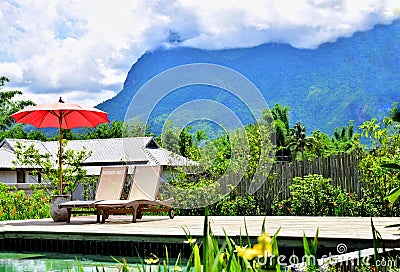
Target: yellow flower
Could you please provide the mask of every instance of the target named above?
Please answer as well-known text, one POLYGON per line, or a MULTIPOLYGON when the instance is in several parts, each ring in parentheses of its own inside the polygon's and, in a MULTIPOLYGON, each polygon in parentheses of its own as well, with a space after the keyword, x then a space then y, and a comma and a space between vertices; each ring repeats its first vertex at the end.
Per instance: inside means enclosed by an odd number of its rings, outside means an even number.
POLYGON ((158 263, 159 259, 148 258, 150 259, 145 259, 146 264, 151 264, 149 265, 153 264, 158 263))
POLYGON ((176 265, 173 269, 174 272, 177 271, 179 272, 183 271, 182 267, 177 267, 176 265))
POLYGON ((151 264, 155 264, 159 262, 159 259, 156 255, 152 254, 151 254, 154 258, 145 259, 146 264, 153 265, 151 264))
POLYGON ((196 239, 194 238, 188 238, 188 240, 186 241, 183 242, 185 243, 194 244, 196 241, 196 239))
POLYGON ((254 246, 260 245, 261 255, 263 255, 265 257, 272 256, 272 239, 268 234, 264 232, 261 236, 258 237, 258 244, 254 246))
POLYGON ((272 256, 272 240, 271 238, 268 234, 264 233, 262 235, 258 237, 258 244, 256 244, 251 248, 245 248, 236 246, 236 250, 238 254, 239 257, 242 257, 248 260, 251 260, 257 257, 268 257, 272 256))
POLYGON ((239 246, 235 245, 235 253, 236 251, 239 255, 239 253, 245 251, 247 247, 247 245, 244 247, 239 246))
POLYGON ((242 257, 248 260, 251 260, 261 255, 260 252, 260 250, 256 248, 247 248, 241 251, 238 251, 238 256, 241 257, 242 257))
POLYGON ((225 253, 221 253, 219 257, 219 260, 221 264, 225 265, 227 260, 227 255, 225 253))

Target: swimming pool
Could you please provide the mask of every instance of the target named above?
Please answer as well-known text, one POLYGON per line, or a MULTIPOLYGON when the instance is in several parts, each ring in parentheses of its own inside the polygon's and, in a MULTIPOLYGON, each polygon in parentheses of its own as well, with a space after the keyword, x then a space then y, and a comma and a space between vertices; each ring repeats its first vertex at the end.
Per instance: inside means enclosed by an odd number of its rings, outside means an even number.
POLYGON ((89 272, 96 271, 96 266, 101 271, 119 271, 120 265, 115 261, 113 261, 111 257, 97 256, 86 257, 84 256, 60 255, 55 255, 24 253, 10 253, 0 252, 0 272, 42 272, 46 271, 59 272, 65 272, 85 271, 89 272))

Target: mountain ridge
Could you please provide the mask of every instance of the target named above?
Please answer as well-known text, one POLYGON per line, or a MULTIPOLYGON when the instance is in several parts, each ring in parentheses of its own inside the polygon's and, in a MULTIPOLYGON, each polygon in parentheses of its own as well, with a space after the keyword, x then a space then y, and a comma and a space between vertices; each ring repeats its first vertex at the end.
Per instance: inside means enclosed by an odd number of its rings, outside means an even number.
MULTIPOLYGON (((133 96, 148 80, 160 73, 171 68, 190 63, 212 63, 225 66, 239 72, 255 84, 261 92, 271 108, 276 102, 291 108, 289 113, 291 126, 300 121, 306 125, 308 132, 318 129, 329 134, 333 133, 334 128, 346 125, 353 119, 356 126, 373 117, 379 118, 388 113, 393 102, 400 101, 400 76, 397 72, 400 67, 400 46, 396 41, 396 37, 400 37, 400 19, 389 25, 379 25, 369 31, 359 32, 348 38, 340 38, 336 42, 322 44, 316 49, 297 49, 285 44, 265 44, 250 48, 215 50, 206 50, 182 47, 160 48, 143 54, 131 68, 124 83, 123 88, 116 96, 96 106, 108 112, 111 120, 124 120, 125 113, 133 96)), ((167 100, 165 105, 160 105, 152 117, 155 117, 170 112, 182 102, 203 97, 213 97, 212 90, 203 87, 202 91, 186 91, 182 97, 167 100)), ((230 104, 229 98, 226 103, 230 104)))

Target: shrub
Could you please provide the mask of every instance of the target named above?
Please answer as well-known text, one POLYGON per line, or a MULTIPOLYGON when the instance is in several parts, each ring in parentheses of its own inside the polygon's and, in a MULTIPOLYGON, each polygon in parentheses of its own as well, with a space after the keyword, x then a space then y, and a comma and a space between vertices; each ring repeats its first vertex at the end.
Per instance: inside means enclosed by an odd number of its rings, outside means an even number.
POLYGON ((210 215, 233 216, 237 216, 252 215, 258 214, 256 206, 256 201, 254 195, 246 194, 248 195, 239 195, 234 192, 224 197, 219 201, 213 205, 209 208, 210 215))
POLYGON ((331 185, 331 179, 318 175, 308 175, 303 178, 299 177, 294 178, 290 187, 291 198, 281 201, 275 201, 273 207, 273 213, 277 215, 294 215, 298 216, 302 215, 313 216, 358 216, 360 213, 360 203, 354 194, 345 192, 340 187, 331 185))
POLYGON ((361 136, 365 137, 365 141, 370 144, 364 147, 366 151, 359 162, 358 169, 361 173, 360 178, 362 183, 363 203, 363 215, 370 216, 400 216, 400 203, 396 202, 390 207, 386 197, 392 189, 400 186, 400 176, 397 170, 385 167, 385 164, 395 163, 400 161, 400 137, 399 128, 394 120, 385 117, 380 123, 375 119, 363 123, 360 127, 362 129, 361 136))
POLYGON ((219 183, 213 180, 204 178, 200 178, 195 181, 187 181, 179 179, 172 180, 164 185, 163 192, 163 197, 173 197, 175 206, 181 208, 175 210, 176 214, 183 215, 200 215, 204 214, 204 207, 212 204, 217 201, 221 198, 220 193, 220 189, 219 183))
POLYGON ((44 190, 36 188, 32 185, 32 195, 28 196, 23 190, 18 190, 14 187, 10 187, 6 184, 0 183, 0 221, 7 220, 12 220, 35 219, 46 218, 50 217, 49 197, 44 190))
POLYGON ((173 186, 169 186, 169 191, 173 194, 175 201, 175 205, 181 207, 174 210, 177 215, 194 215, 199 216, 204 215, 205 210, 205 206, 207 206, 210 215, 225 216, 239 216, 260 214, 257 211, 256 200, 254 196, 249 194, 245 195, 239 195, 234 189, 229 195, 222 196, 219 191, 219 183, 208 180, 202 180, 198 183, 188 182, 173 186))

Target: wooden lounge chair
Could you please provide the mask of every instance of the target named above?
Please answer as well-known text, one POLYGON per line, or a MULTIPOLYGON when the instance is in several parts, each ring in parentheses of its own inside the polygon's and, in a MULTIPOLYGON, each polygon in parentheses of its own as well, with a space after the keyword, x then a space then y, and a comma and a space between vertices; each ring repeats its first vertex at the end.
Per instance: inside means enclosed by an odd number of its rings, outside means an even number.
POLYGON ((66 208, 68 213, 67 223, 70 223, 70 218, 72 214, 85 214, 90 213, 97 214, 97 223, 101 222, 100 221, 100 212, 95 206, 95 204, 101 201, 106 200, 117 200, 121 199, 123 192, 124 184, 126 179, 128 167, 126 166, 116 167, 102 167, 96 192, 94 200, 82 200, 70 201, 63 203, 58 206, 61 208, 66 208), (80 210, 72 210, 75 208, 80 210))
POLYGON ((162 212, 166 211, 171 219, 174 217, 174 212, 171 206, 173 199, 163 200, 159 200, 159 188, 161 176, 161 166, 136 166, 135 172, 129 194, 128 199, 124 200, 115 200, 103 201, 95 204, 95 207, 101 211, 102 215, 102 224, 112 214, 133 214, 132 222, 135 223, 137 219, 141 219, 143 212, 162 212))

